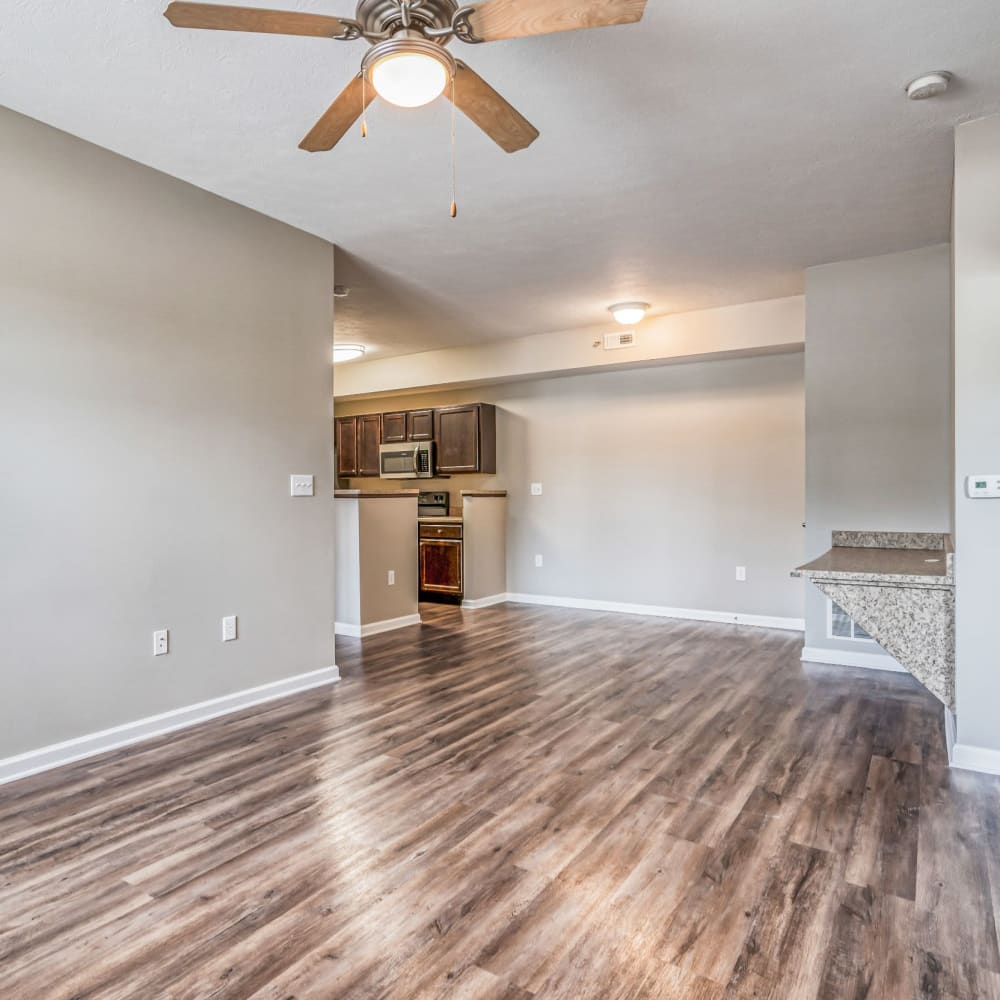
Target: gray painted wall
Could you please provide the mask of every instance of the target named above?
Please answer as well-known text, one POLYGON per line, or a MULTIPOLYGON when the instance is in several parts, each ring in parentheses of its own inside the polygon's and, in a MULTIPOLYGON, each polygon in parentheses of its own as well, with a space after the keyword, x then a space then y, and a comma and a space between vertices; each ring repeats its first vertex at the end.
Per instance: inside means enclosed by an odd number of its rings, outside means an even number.
MULTIPOLYGON (((337 402, 336 412, 344 415, 479 400, 498 405, 498 475, 431 481, 426 486, 451 490, 453 507, 462 488, 508 488, 508 590, 512 592, 784 617, 802 617, 802 584, 788 575, 802 560, 804 419, 801 353, 774 356, 572 376, 444 393, 337 402), (748 567, 747 583, 735 582, 735 566, 748 567), (543 482, 543 496, 530 496, 531 481, 543 482), (535 569, 534 554, 543 554, 544 567, 535 569)), ((350 485, 379 488, 379 480, 353 480, 350 485)))
POLYGON ((0 191, 4 207, 0 237, 0 564, 0 758, 271 681, 333 664, 332 467, 330 453, 332 306, 332 247, 321 241, 47 127, 0 108, 0 191), (291 500, 290 473, 316 474, 317 497, 291 500), (240 639, 225 645, 219 641, 221 616, 239 614, 240 639), (153 629, 171 628, 171 654, 151 656, 153 629))
POLYGON ((1000 701, 1000 657, 997 650, 997 567, 1000 562, 1000 500, 971 500, 965 496, 964 479, 968 474, 1000 473, 1000 269, 1000 185, 1000 116, 960 125, 956 132, 956 168, 954 217, 955 312, 955 491, 957 708, 958 743, 1000 751, 1000 723, 996 720, 1000 701))
MULTIPOLYGON (((810 560, 828 550, 833 529, 948 531, 950 501, 950 246, 940 245, 913 251, 810 268, 806 274, 806 549, 810 560)), ((806 596, 807 646, 880 653, 879 648, 827 637, 826 600, 810 585, 806 596)))

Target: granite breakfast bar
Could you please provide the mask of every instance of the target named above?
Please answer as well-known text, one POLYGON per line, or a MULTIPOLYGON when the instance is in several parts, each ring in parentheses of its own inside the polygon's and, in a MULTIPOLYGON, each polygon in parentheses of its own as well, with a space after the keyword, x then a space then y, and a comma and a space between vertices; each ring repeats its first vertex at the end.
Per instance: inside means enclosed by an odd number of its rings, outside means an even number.
POLYGON ((793 575, 808 579, 856 621, 951 711, 955 712, 954 554, 950 536, 942 533, 834 531, 831 549, 821 557, 794 570, 793 575))

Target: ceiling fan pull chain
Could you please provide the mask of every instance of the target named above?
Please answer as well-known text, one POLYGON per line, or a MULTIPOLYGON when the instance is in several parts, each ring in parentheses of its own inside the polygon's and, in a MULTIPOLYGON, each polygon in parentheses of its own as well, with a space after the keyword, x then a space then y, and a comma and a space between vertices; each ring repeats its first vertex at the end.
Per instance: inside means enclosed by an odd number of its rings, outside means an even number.
POLYGON ((456 104, 455 100, 456 88, 456 78, 457 74, 452 73, 451 129, 451 165, 452 199, 450 213, 452 219, 457 217, 456 160, 456 104))
POLYGON ((368 131, 367 127, 366 114, 367 103, 366 96, 366 81, 367 75, 363 70, 362 75, 362 103, 361 126, 361 134, 362 138, 367 138, 368 131))

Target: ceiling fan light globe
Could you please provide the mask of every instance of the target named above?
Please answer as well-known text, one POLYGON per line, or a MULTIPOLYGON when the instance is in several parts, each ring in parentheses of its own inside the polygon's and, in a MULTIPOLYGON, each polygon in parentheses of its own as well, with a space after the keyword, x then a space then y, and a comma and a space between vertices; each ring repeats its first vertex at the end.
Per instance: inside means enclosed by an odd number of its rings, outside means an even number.
POLYGON ((370 80, 378 95, 390 103, 403 108, 416 108, 430 103, 442 94, 448 81, 448 71, 441 61, 421 52, 399 52, 387 54, 375 61, 370 70, 370 80))

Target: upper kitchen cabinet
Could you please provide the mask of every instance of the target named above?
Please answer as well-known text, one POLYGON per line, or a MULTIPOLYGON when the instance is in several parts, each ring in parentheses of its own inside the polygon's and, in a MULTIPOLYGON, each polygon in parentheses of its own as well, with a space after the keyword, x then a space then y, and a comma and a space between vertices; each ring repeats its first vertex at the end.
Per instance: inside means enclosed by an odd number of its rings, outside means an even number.
POLYGON ((495 407, 491 404, 467 404, 434 410, 434 436, 437 447, 437 471, 442 474, 481 473, 496 474, 496 422, 495 407))
POLYGON ((408 411, 407 415, 407 441, 419 441, 432 440, 434 436, 434 411, 430 409, 408 411))
POLYGON ((382 443, 401 443, 408 441, 408 420, 409 414, 405 411, 382 413, 382 443))
POLYGON ((358 477, 378 477, 380 473, 380 456, 379 451, 382 440, 382 419, 381 414, 358 416, 357 441, 358 471, 358 477))
POLYGON ((361 416, 343 417, 335 419, 335 439, 337 476, 342 478, 379 476, 379 446, 381 442, 382 416, 379 414, 361 416))
POLYGON ((358 417, 341 417, 335 420, 335 441, 337 476, 341 478, 347 478, 357 476, 358 463, 357 442, 357 425, 358 417))

